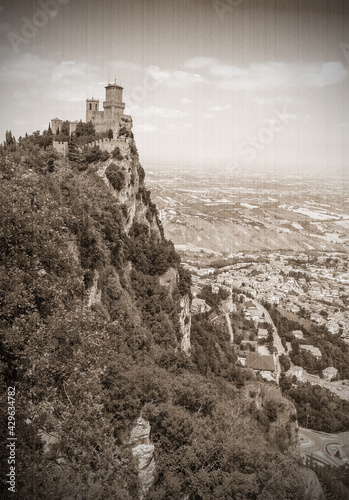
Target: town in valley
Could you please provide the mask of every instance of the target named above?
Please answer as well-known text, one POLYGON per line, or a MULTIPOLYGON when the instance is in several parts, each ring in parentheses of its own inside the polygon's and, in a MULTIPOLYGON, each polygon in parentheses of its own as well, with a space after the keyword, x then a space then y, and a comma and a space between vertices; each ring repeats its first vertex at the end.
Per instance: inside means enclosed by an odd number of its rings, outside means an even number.
MULTIPOLYGON (((237 355, 237 365, 254 371, 266 380, 279 384, 292 383, 294 388, 306 383, 325 389, 342 400, 349 401, 349 375, 347 354, 339 359, 337 354, 328 355, 328 344, 334 345, 337 353, 349 347, 349 218, 348 177, 327 177, 315 172, 307 176, 279 173, 275 170, 251 171, 205 167, 189 171, 150 164, 147 168, 147 185, 157 205, 166 236, 173 241, 182 258, 182 264, 192 275, 192 314, 206 314, 209 320, 225 329, 227 341, 232 344, 237 355), (214 295, 221 295, 218 308, 214 295), (285 323, 280 331, 279 323, 285 323)), ((304 458, 314 456, 318 462, 338 466, 349 462, 349 440, 347 434, 328 434, 333 449, 330 453, 319 436, 308 429, 300 428, 300 443, 304 458)))

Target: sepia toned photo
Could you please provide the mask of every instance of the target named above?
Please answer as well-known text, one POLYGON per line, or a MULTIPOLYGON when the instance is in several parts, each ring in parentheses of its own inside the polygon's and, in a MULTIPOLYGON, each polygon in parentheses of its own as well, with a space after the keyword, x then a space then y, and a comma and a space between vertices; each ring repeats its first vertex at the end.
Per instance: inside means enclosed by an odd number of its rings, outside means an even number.
POLYGON ((349 2, 339 0, 0 0, 0 436, 0 499, 9 500, 345 500, 349 499, 349 2))

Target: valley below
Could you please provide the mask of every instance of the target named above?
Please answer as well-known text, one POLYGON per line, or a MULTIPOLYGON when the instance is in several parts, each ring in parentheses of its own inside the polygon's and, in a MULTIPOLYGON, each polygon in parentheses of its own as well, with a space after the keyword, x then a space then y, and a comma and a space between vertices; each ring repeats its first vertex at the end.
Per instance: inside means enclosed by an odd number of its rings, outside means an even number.
POLYGON ((226 169, 219 167, 203 167, 192 169, 168 165, 164 166, 152 164, 147 166, 147 187, 152 191, 152 198, 158 207, 166 235, 182 250, 206 250, 219 253, 268 250, 315 251, 348 251, 349 247, 349 177, 343 178, 316 173, 304 175, 299 172, 288 173, 271 170, 262 172, 252 170, 226 169))

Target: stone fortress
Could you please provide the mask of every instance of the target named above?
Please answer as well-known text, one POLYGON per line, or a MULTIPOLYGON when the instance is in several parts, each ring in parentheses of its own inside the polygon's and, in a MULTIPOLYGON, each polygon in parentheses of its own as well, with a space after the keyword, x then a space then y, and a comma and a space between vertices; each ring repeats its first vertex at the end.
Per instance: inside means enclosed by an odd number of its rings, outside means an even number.
MULTIPOLYGON (((113 133, 113 139, 102 139, 91 144, 94 146, 98 145, 101 149, 110 152, 115 148, 117 140, 122 130, 132 131, 132 117, 124 114, 125 105, 122 100, 123 98, 123 87, 119 86, 115 81, 111 85, 110 83, 105 87, 106 91, 105 101, 103 103, 103 111, 99 110, 100 100, 92 98, 86 100, 86 123, 91 122, 94 126, 96 133, 108 133, 111 129, 113 133)), ((51 120, 51 127, 53 135, 56 135, 62 128, 63 119, 55 118, 51 120)), ((53 141, 53 147, 59 152, 66 155, 68 151, 68 142, 53 141)), ((73 134, 79 121, 69 121, 69 135, 73 134)))

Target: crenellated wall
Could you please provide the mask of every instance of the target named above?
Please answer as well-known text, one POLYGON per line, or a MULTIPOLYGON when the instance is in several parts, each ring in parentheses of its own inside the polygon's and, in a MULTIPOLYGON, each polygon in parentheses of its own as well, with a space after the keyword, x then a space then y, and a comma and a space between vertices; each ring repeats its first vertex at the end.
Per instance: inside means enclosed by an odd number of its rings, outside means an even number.
POLYGON ((52 147, 53 145, 53 147, 58 153, 64 155, 62 156, 67 156, 68 154, 68 142, 53 141, 52 147))

